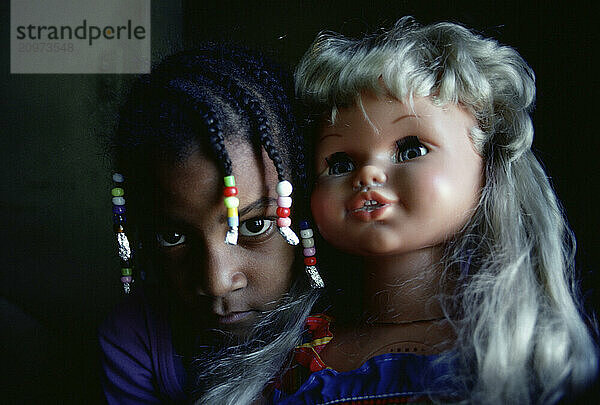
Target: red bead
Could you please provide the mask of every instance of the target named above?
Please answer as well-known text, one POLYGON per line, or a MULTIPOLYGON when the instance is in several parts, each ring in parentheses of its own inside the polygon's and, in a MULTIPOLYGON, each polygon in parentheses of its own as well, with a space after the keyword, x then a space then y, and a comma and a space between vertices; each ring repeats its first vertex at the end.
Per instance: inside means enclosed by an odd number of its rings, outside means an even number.
POLYGON ((315 257, 305 257, 304 260, 305 265, 310 266, 315 265, 317 261, 315 257))
POLYGON ((278 207, 276 211, 278 217, 289 217, 290 215, 290 208, 278 207))
POLYGON ((235 187, 225 187, 223 193, 225 197, 236 196, 238 193, 238 189, 235 187))

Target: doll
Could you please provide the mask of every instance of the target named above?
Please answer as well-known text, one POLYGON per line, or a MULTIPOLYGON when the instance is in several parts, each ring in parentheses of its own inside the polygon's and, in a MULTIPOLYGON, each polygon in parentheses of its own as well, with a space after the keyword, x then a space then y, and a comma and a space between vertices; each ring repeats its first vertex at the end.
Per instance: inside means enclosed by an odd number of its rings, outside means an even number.
MULTIPOLYGON (((295 394, 277 398, 283 403, 358 403, 368 400, 386 403, 430 401, 481 403, 553 403, 585 387, 595 377, 597 366, 596 348, 580 312, 573 271, 574 243, 557 199, 542 168, 532 152, 533 125, 530 116, 535 94, 534 72, 514 49, 480 36, 459 25, 446 22, 422 27, 410 18, 402 18, 391 30, 356 40, 329 33, 319 34, 295 71, 297 93, 317 118, 313 140, 315 176, 311 207, 319 232, 330 245, 362 259, 336 272, 345 274, 362 270, 363 294, 359 317, 338 324, 327 317, 313 318, 316 339, 297 349, 312 374, 295 394)), ((350 309, 333 307, 333 317, 350 309)))
POLYGON ((208 44, 194 50, 171 55, 135 83, 121 113, 112 143, 116 166, 113 206, 123 268, 121 280, 129 297, 99 330, 104 372, 104 390, 109 403, 178 403, 192 401, 204 404, 247 404, 261 398, 261 391, 277 373, 300 337, 301 326, 317 294, 308 284, 320 281, 314 267, 306 266, 310 277, 306 276, 295 229, 303 216, 306 179, 304 167, 304 146, 295 122, 293 84, 290 75, 258 54, 242 48, 208 44), (155 282, 133 283, 131 264, 137 259, 139 267, 154 275, 155 282), (132 252, 137 240, 144 247, 132 252))

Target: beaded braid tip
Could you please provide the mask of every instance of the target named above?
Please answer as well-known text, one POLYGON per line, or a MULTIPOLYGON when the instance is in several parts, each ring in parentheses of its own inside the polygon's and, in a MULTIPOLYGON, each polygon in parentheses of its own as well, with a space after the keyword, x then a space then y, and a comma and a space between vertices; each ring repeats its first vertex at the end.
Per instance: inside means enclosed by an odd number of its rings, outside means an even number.
POLYGON ((291 217, 290 219, 291 212, 290 208, 292 204, 292 200, 291 196, 293 189, 292 184, 286 180, 278 182, 276 189, 278 196, 279 196, 277 200, 278 207, 276 212, 278 217, 277 222, 279 232, 284 238, 289 245, 299 245, 299 238, 291 228, 291 217))
POLYGON ((118 254, 121 264, 121 276, 120 280, 122 284, 125 293, 129 294, 131 290, 131 285, 134 281, 132 277, 131 259, 132 253, 130 243, 126 235, 124 226, 126 222, 125 210, 125 200, 124 196, 125 192, 123 188, 124 176, 118 173, 114 173, 112 178, 116 186, 111 189, 112 202, 113 206, 113 214, 114 230, 117 238, 118 254))
POLYGON ((316 258, 316 251, 313 231, 307 221, 301 221, 300 226, 300 235, 302 239, 303 253, 304 256, 305 270, 309 278, 310 286, 315 289, 324 288, 324 282, 320 275, 316 266, 317 261, 316 258))
POLYGON ((233 175, 224 177, 224 183, 225 187, 223 192, 224 198, 224 204, 227 209, 227 216, 228 230, 225 239, 225 243, 229 245, 237 245, 238 237, 239 217, 238 213, 239 199, 237 198, 238 190, 235 186, 235 180, 233 175))

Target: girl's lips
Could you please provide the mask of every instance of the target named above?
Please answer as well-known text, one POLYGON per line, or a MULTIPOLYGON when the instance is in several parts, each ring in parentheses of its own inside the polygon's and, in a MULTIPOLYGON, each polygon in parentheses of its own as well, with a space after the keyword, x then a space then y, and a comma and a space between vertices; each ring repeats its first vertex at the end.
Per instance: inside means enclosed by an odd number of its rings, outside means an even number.
POLYGON ((217 315, 217 321, 219 324, 228 325, 234 324, 243 320, 251 315, 256 311, 248 310, 250 311, 230 312, 224 315, 217 315))

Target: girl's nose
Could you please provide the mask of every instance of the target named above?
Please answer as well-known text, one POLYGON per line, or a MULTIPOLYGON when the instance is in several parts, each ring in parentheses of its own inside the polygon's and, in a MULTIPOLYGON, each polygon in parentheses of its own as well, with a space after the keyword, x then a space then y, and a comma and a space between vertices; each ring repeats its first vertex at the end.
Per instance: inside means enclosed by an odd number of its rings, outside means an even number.
POLYGON ((355 189, 359 189, 363 187, 367 187, 384 184, 387 180, 387 176, 381 167, 377 165, 365 165, 359 168, 356 172, 355 177, 353 181, 353 186, 355 189))
POLYGON ((199 286, 201 294, 213 297, 224 297, 235 291, 246 288, 248 284, 248 280, 244 272, 244 267, 241 261, 235 259, 236 253, 231 251, 232 247, 224 244, 220 241, 223 245, 207 253, 207 258, 202 265, 205 267, 198 270, 202 273, 201 281, 199 286))

